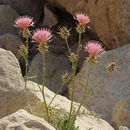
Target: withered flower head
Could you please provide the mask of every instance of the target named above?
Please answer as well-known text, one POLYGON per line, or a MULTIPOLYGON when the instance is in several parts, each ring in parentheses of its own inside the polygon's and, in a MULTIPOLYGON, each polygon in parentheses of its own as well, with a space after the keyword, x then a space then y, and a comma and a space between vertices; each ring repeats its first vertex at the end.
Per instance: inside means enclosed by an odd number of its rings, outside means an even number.
POLYGON ((76 62, 77 57, 75 53, 73 51, 69 57, 70 61, 71 62, 73 63, 76 62))
POLYGON ((111 63, 106 66, 108 72, 112 72, 116 70, 117 69, 117 65, 115 61, 112 61, 111 63))
POLYGON ((71 78, 71 76, 68 72, 64 71, 66 72, 62 75, 62 82, 65 83, 69 82, 71 78))
POLYGON ((59 28, 59 30, 58 34, 60 34, 60 35, 63 39, 67 39, 70 35, 70 28, 69 30, 65 27, 61 27, 63 28, 59 28))

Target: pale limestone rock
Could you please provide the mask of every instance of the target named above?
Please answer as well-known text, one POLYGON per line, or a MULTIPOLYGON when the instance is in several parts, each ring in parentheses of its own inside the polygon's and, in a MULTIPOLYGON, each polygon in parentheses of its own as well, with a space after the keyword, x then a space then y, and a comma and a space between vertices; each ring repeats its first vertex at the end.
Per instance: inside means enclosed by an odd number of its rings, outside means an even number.
POLYGON ((7 33, 1 36, 0 37, 0 48, 2 48, 10 51, 15 55, 18 60, 20 60, 21 56, 20 57, 19 51, 20 45, 22 45, 23 44, 17 36, 16 38, 16 36, 9 33, 7 33))
MULTIPOLYGON (((76 122, 76 126, 79 126, 79 130, 85 130, 91 128, 93 128, 95 130, 114 130, 107 122, 101 119, 98 119, 92 116, 88 116, 80 115, 79 117, 78 115, 76 122)), ((43 102, 43 99, 41 94, 38 90, 38 88, 37 84, 31 81, 28 81, 27 90, 29 102, 28 102, 30 105, 32 109, 32 111, 39 112, 38 106, 37 105, 39 102, 43 102)), ((58 95, 57 96, 53 102, 52 101, 52 106, 57 108, 61 108, 68 112, 70 111, 70 102, 71 104, 70 100, 65 97, 58 95)), ((45 96, 47 103, 48 104, 49 104, 51 100, 55 94, 56 93, 54 93, 47 88, 45 86, 45 96)), ((80 104, 75 102, 74 105, 76 110, 79 105, 80 104)), ((81 107, 81 111, 85 110, 85 112, 90 112, 87 110, 83 107, 81 107)), ((41 85, 40 86, 41 88, 41 85)))
POLYGON ((112 124, 116 127, 114 128, 119 128, 121 126, 128 126, 126 127, 130 128, 130 98, 126 98, 128 99, 122 99, 122 100, 117 102, 113 109, 112 114, 112 124))
POLYGON ((0 118, 1 118, 22 108, 26 105, 26 94, 24 90, 24 82, 21 73, 20 67, 18 62, 16 58, 10 51, 6 51, 6 50, 0 48, 0 118))
POLYGON ((57 7, 61 9, 64 9, 73 15, 74 15, 78 12, 82 12, 80 11, 87 13, 91 20, 90 25, 90 29, 94 31, 99 37, 103 42, 109 49, 116 48, 129 42, 130 40, 129 35, 130 37, 130 26, 129 22, 130 10, 130 1, 128 0, 48 0, 48 2, 57 7))
POLYGON ((121 126, 120 125, 119 130, 130 130, 125 126, 121 126))
MULTIPOLYGON (((88 88, 88 92, 103 78, 106 72, 105 66, 109 63, 114 59, 116 61, 117 65, 117 70, 109 75, 94 91, 95 92, 90 93, 91 96, 85 98, 83 105, 89 110, 94 111, 99 114, 100 114, 102 118, 108 121, 110 121, 112 117, 112 110, 115 104, 123 98, 125 98, 129 97, 130 93, 129 89, 130 79, 129 81, 130 69, 130 48, 130 44, 128 44, 120 48, 110 51, 104 52, 100 58, 98 58, 98 62, 92 69, 92 71, 89 80, 88 88)), ((86 60, 83 65, 83 66, 81 70, 77 75, 76 77, 75 88, 74 100, 78 102, 80 102, 81 101, 84 90, 83 84, 84 85, 85 85, 86 77, 87 79, 89 64, 88 66, 87 60, 86 60)), ((70 83, 69 88, 71 88, 71 84, 70 83)))
MULTIPOLYGON (((55 92, 58 90, 61 85, 62 82, 61 77, 65 71, 65 70, 69 72, 70 72, 71 68, 71 65, 66 58, 62 56, 56 55, 50 52, 47 52, 45 55, 45 59, 46 75, 46 86, 51 90, 55 92)), ((32 81, 37 82, 40 84, 42 84, 42 57, 40 53, 39 54, 35 56, 31 63, 30 72, 28 75, 31 76, 37 76, 37 78, 36 79, 32 79, 32 81)), ((64 86, 62 90, 63 91, 65 91, 67 88, 67 86, 64 86)))
POLYGON ((17 17, 19 17, 18 13, 12 8, 8 5, 0 5, 0 35, 7 33, 9 33, 18 34, 18 30, 12 25, 16 24, 14 22, 17 17))
POLYGON ((44 119, 34 116, 28 113, 24 110, 21 109, 16 112, 1 119, 0 120, 0 130, 55 130, 52 126, 47 123, 44 119))

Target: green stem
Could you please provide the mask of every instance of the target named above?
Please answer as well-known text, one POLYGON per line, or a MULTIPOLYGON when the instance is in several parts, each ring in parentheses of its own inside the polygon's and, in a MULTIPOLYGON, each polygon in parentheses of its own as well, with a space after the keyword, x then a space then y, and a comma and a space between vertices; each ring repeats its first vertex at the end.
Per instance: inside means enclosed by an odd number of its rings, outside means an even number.
POLYGON ((77 65, 78 61, 80 51, 81 47, 80 49, 81 41, 81 33, 79 33, 79 40, 78 44, 77 57, 77 62, 76 60, 77 64, 76 62, 77 65))
POLYGON ((87 95, 89 95, 94 89, 98 87, 98 85, 102 83, 103 82, 105 78, 107 78, 110 73, 108 72, 107 72, 102 79, 98 82, 97 83, 88 93, 87 95))
POLYGON ((76 68, 74 64, 73 66, 73 74, 72 87, 72 91, 71 95, 72 93, 71 98, 71 105, 69 115, 68 124, 68 126, 70 121, 72 110, 73 110, 73 106, 74 96, 74 90, 75 82, 76 68))
POLYGON ((28 37, 26 37, 26 42, 25 40, 27 53, 26 56, 24 58, 26 63, 25 74, 25 91, 27 87, 27 78, 28 66, 28 37))
POLYGON ((68 41, 68 40, 69 39, 65 38, 65 41, 70 55, 71 55, 71 52, 70 47, 68 41))
POLYGON ((47 120, 49 123, 49 116, 48 109, 46 101, 44 92, 45 80, 45 76, 46 72, 45 67, 45 53, 43 51, 42 55, 43 67, 43 71, 42 84, 42 94, 45 106, 46 110, 47 120))
POLYGON ((72 128, 74 123, 75 123, 76 118, 79 112, 84 100, 86 96, 86 93, 89 79, 92 67, 93 64, 89 64, 89 69, 87 78, 85 86, 84 94, 78 109, 74 117, 74 121, 73 119, 72 123, 70 130, 71 130, 71 128, 72 128))
POLYGON ((25 74, 25 91, 27 87, 27 74, 28 66, 28 62, 27 58, 24 58, 26 63, 25 74))
POLYGON ((48 109, 55 98, 61 90, 64 85, 64 83, 62 83, 60 87, 50 102, 48 106, 48 109))
MULTIPOLYGON (((26 36, 26 40, 25 43, 26 41, 26 46, 27 52, 28 54, 28 42, 29 38, 27 37, 26 36)), ((27 58, 28 58, 28 57, 27 56, 27 58)))
POLYGON ((79 33, 79 37, 78 48, 77 52, 76 63, 74 64, 73 62, 72 66, 73 64, 73 74, 72 87, 72 91, 71 100, 71 104, 69 116, 68 122, 68 126, 69 128, 69 124, 71 117, 73 108, 74 96, 74 90, 75 84, 76 70, 78 62, 78 59, 80 51, 81 37, 81 33, 79 33))

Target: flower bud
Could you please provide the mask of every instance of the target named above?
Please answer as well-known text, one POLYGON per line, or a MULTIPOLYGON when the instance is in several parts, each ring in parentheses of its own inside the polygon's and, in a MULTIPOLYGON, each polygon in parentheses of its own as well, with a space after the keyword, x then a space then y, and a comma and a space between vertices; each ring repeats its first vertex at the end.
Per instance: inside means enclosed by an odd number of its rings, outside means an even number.
POLYGON ((23 57, 27 55, 27 50, 25 46, 23 45, 21 45, 20 48, 19 52, 22 57, 23 55, 23 57))
POLYGON ((40 43, 38 49, 41 53, 43 53, 47 51, 48 50, 48 46, 47 43, 40 43))
POLYGON ((22 29, 22 36, 25 38, 29 38, 30 36, 30 32, 28 28, 24 29, 22 29))

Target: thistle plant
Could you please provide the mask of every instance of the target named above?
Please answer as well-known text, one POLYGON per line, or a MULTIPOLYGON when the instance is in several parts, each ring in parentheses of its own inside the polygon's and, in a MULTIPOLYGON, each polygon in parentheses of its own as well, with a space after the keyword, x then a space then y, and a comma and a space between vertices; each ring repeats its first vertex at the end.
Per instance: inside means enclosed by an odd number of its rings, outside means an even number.
POLYGON ((87 92, 88 83, 90 76, 93 65, 96 63, 96 56, 102 52, 104 51, 100 43, 99 43, 95 41, 91 42, 88 42, 85 48, 86 52, 90 53, 89 54, 89 56, 87 60, 88 60, 89 66, 88 74, 85 82, 85 87, 83 96, 79 106, 76 113, 73 118, 72 121, 72 123, 70 123, 70 130, 71 130, 71 126, 75 123, 76 118, 79 113, 81 107, 86 96, 87 92))
MULTIPOLYGON (((80 111, 80 109, 86 96, 90 96, 88 95, 96 88, 108 77, 111 72, 115 71, 117 67, 116 62, 114 62, 114 61, 107 65, 106 68, 107 69, 106 73, 103 78, 98 81, 97 84, 94 85, 91 90, 87 92, 88 83, 90 75, 92 68, 93 65, 96 64, 97 59, 97 55, 102 54, 100 53, 104 52, 104 50, 99 42, 95 41, 91 41, 89 42, 88 42, 85 48, 86 52, 90 53, 89 54, 89 56, 87 60, 88 60, 89 67, 88 74, 85 85, 84 93, 82 99, 75 115, 74 114, 74 119, 73 117, 72 122, 70 126, 72 126, 75 122, 76 118, 80 111)), ((73 128, 71 127, 70 127, 70 130, 73 128)))
MULTIPOLYGON (((75 54, 72 52, 71 52, 69 47, 67 38, 65 36, 64 38, 66 42, 67 47, 70 53, 70 60, 72 63, 72 89, 70 97, 71 97, 71 103, 69 116, 68 123, 68 128, 71 126, 69 126, 71 121, 70 121, 72 117, 73 106, 74 98, 74 89, 75 83, 76 71, 78 62, 79 54, 82 48, 81 47, 81 36, 83 32, 84 34, 86 26, 89 22, 90 21, 88 16, 83 14, 77 14, 75 19, 78 21, 78 22, 76 29, 77 33, 78 31, 79 37, 78 46, 76 54, 75 54)), ((62 32, 61 33, 62 35, 62 32)))
POLYGON ((99 42, 95 41, 92 41, 88 42, 85 48, 85 50, 88 54, 89 52, 89 57, 87 58, 89 66, 88 74, 86 80, 84 92, 82 99, 78 108, 75 114, 73 116, 73 108, 74 96, 75 84, 76 70, 78 62, 79 54, 82 48, 81 43, 81 37, 83 32, 84 34, 86 27, 86 26, 90 21, 89 17, 87 15, 80 13, 81 14, 77 14, 75 18, 78 22, 76 29, 79 35, 78 47, 77 48, 77 52, 75 55, 73 52, 72 53, 68 42, 68 38, 70 35, 69 30, 66 30, 68 29, 64 27, 60 29, 60 33, 61 37, 65 39, 66 45, 68 49, 70 57, 69 55, 69 57, 72 64, 72 88, 70 93, 71 103, 70 109, 69 116, 67 123, 68 124, 67 127, 68 130, 72 130, 73 129, 72 127, 75 123, 76 118, 80 111, 80 109, 86 96, 90 94, 90 92, 94 90, 97 86, 103 82, 106 77, 108 77, 109 74, 114 71, 116 67, 116 63, 114 62, 108 65, 107 67, 107 71, 103 78, 87 93, 87 89, 90 76, 92 68, 96 63, 97 59, 97 55, 101 54, 104 50, 99 42))
POLYGON ((38 49, 42 55, 42 63, 43 69, 42 84, 42 88, 40 89, 42 94, 46 110, 46 113, 48 122, 49 122, 49 118, 48 107, 46 102, 44 89, 45 85, 45 77, 46 73, 45 62, 45 54, 48 49, 48 47, 47 42, 51 39, 52 35, 50 31, 51 30, 49 30, 45 28, 41 29, 37 29, 36 32, 35 30, 32 37, 35 41, 39 43, 39 45, 38 49))
POLYGON ((28 62, 28 47, 30 34, 29 27, 34 25, 33 18, 32 18, 28 16, 21 16, 23 17, 18 17, 15 21, 15 25, 14 26, 20 29, 21 29, 21 34, 23 37, 24 38, 25 38, 26 53, 24 53, 22 52, 24 48, 23 46, 20 47, 21 57, 22 55, 24 59, 26 64, 25 73, 25 90, 27 86, 27 74, 29 65, 28 62))
MULTIPOLYGON (((103 78, 98 81, 91 89, 92 90, 87 91, 88 86, 91 73, 93 66, 97 63, 98 57, 104 50, 100 42, 96 41, 88 41, 85 47, 85 51, 90 55, 87 59, 89 67, 87 76, 85 82, 83 96, 77 110, 74 109, 74 95, 75 89, 76 71, 78 63, 80 51, 82 50, 81 40, 83 32, 84 33, 88 23, 90 22, 90 20, 88 16, 82 13, 78 13, 75 18, 78 22, 77 27, 76 25, 76 30, 79 35, 79 38, 76 53, 72 52, 69 44, 68 39, 70 36, 70 30, 65 27, 60 28, 60 33, 59 31, 60 36, 64 39, 69 53, 69 59, 72 64, 72 70, 71 74, 70 74, 66 72, 66 73, 62 75, 62 82, 61 86, 56 93, 48 105, 47 104, 44 90, 46 83, 45 76, 46 78, 45 58, 45 54, 48 50, 48 43, 52 37, 52 34, 50 30, 45 28, 40 29, 36 29, 33 34, 32 37, 33 40, 39 43, 38 48, 38 49, 42 56, 42 67, 43 72, 42 77, 42 87, 38 86, 42 94, 43 99, 44 103, 44 112, 46 116, 45 119, 50 123, 55 124, 51 118, 53 113, 56 117, 57 115, 59 116, 55 118, 59 120, 57 125, 56 126, 61 123, 63 127, 62 126, 62 130, 71 130, 78 129, 73 125, 75 125, 76 117, 79 115, 81 106, 82 106, 86 96, 89 96, 91 92, 101 84, 109 75, 111 73, 116 70, 116 62, 112 61, 111 63, 106 66, 107 71, 103 78), (71 90, 70 95, 71 103, 70 108, 70 112, 66 114, 68 116, 63 116, 61 117, 66 117, 65 120, 60 120, 58 117, 60 117, 57 109, 50 109, 52 103, 65 84, 66 83, 72 79, 71 90), (56 110, 56 114, 54 114, 53 110, 56 110)), ((24 17, 20 17, 16 19, 15 23, 15 27, 17 27, 21 29, 21 33, 24 39, 25 38, 26 39, 25 44, 25 46, 23 45, 20 46, 20 50, 19 51, 21 56, 24 57, 26 63, 25 78, 25 90, 27 86, 27 71, 29 66, 28 61, 28 41, 30 37, 30 34, 29 27, 34 25, 33 20, 31 17, 25 16, 24 17)), ((59 112, 63 115, 62 111, 59 112)), ((52 119, 55 119, 54 115, 52 119)), ((60 124, 60 128, 61 130, 61 126, 60 124)))

